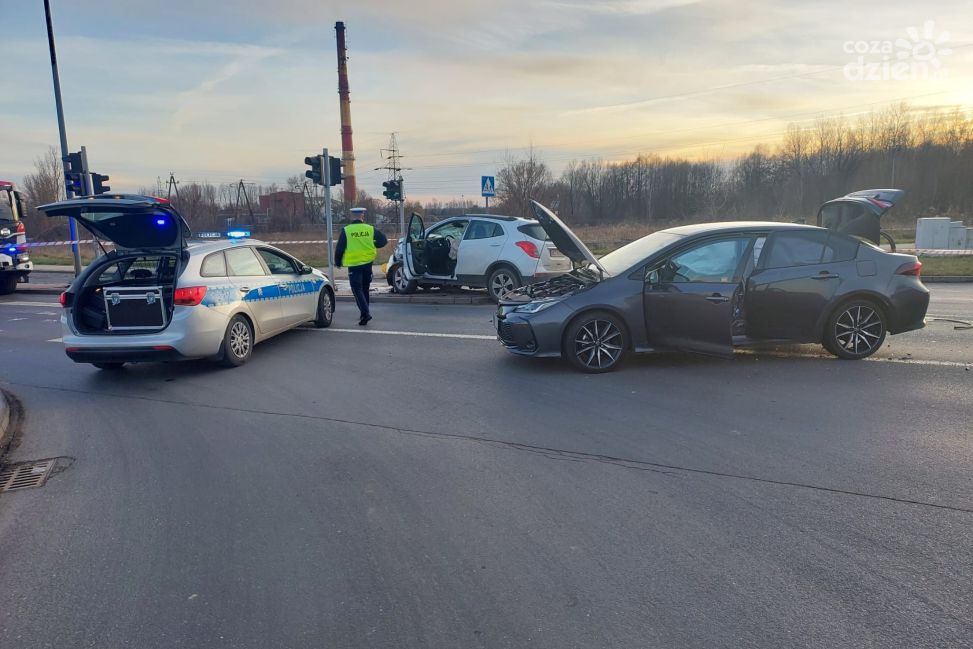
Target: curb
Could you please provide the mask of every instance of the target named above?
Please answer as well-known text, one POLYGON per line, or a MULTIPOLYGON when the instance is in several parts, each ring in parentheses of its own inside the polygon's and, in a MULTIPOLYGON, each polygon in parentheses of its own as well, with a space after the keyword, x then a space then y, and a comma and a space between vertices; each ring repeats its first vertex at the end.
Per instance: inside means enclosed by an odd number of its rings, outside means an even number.
POLYGON ((18 284, 15 294, 47 294, 58 295, 67 289, 67 286, 61 285, 39 284, 18 284))
POLYGON ((973 282, 973 276, 921 276, 921 281, 924 283, 962 283, 973 282))
POLYGON ((0 459, 6 454, 12 440, 15 418, 13 414, 14 409, 11 405, 12 401, 12 395, 0 388, 0 459))
MULTIPOLYGON (((402 303, 436 305, 448 305, 452 304, 465 305, 478 305, 493 304, 490 298, 482 296, 398 296, 387 294, 372 294, 369 299, 370 303, 402 303)), ((336 295, 336 300, 342 302, 354 302, 354 297, 350 295, 340 295, 336 295)))

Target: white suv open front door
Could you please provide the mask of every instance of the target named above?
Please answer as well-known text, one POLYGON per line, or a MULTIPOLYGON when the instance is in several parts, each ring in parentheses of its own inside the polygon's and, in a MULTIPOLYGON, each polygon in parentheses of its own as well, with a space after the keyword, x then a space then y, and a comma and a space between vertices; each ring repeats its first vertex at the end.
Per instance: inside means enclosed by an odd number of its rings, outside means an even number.
POLYGON ((412 280, 422 277, 426 274, 425 230, 423 221, 420 215, 416 213, 411 214, 404 247, 405 262, 403 266, 407 279, 412 280))

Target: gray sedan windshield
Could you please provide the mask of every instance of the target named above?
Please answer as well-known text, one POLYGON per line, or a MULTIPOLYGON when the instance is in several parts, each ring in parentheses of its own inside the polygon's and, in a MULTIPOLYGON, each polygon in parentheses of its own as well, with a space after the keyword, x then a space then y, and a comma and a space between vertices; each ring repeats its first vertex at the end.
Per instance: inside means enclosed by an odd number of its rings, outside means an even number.
POLYGON ((624 272, 644 260, 657 251, 681 239, 682 235, 674 234, 663 231, 659 231, 628 244, 600 258, 599 261, 610 275, 617 275, 624 272))

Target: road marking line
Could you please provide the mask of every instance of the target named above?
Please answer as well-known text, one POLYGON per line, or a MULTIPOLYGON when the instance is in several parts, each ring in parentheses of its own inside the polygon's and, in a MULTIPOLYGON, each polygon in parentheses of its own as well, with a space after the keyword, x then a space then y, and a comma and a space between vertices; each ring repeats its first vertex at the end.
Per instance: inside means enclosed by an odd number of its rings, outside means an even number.
POLYGON ((46 341, 48 342, 58 343, 62 342, 62 338, 60 337, 56 338, 53 338, 46 341))
MULTIPOLYGON (((862 360, 873 362, 895 363, 910 365, 919 365, 953 367, 973 367, 973 362, 950 361, 922 359, 869 357, 862 360)), ((768 357, 786 359, 796 358, 807 359, 813 359, 838 362, 840 360, 830 356, 810 354, 789 353, 783 352, 764 352, 744 350, 737 350, 737 354, 768 357)))
POLYGON ((973 362, 944 361, 938 360, 914 359, 892 358, 872 358, 864 359, 868 361, 918 365, 942 366, 947 367, 973 367, 973 362))
POLYGON ((0 306, 27 306, 49 308, 56 307, 60 307, 59 303, 53 302, 32 302, 22 301, 24 302, 16 301, 4 301, 0 302, 0 306))
MULTIPOLYGON (((457 339, 486 340, 495 341, 497 336, 466 334, 458 334, 404 331, 387 330, 365 329, 347 329, 334 328, 325 330, 334 332, 382 335, 392 335, 422 337, 451 338, 457 339)), ((315 330, 318 331, 326 331, 324 330, 315 330)))

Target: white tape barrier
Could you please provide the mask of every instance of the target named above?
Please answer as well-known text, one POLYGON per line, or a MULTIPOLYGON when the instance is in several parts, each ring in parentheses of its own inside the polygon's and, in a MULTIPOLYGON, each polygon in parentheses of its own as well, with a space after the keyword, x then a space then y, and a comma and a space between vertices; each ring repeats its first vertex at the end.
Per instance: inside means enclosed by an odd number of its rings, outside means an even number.
MULTIPOLYGON (((75 241, 67 240, 65 241, 37 242, 27 242, 27 247, 69 246, 73 244, 90 244, 95 243, 95 240, 79 240, 75 241)), ((325 244, 328 240, 287 240, 285 241, 263 241, 266 243, 275 245, 282 244, 325 244)), ((108 242, 101 242, 105 245, 112 245, 108 242)))

